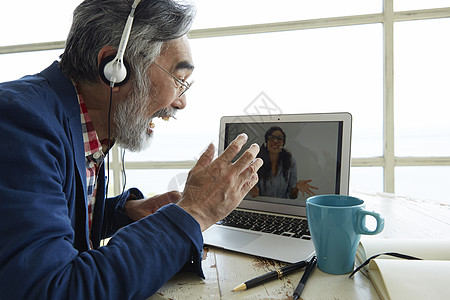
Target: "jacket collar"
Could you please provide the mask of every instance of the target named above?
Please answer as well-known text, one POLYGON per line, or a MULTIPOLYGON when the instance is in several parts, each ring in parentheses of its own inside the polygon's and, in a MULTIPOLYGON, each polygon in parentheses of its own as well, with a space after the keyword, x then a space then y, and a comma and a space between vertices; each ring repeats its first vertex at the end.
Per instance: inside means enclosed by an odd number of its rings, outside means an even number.
POLYGON ((80 110, 77 98, 77 95, 75 87, 71 80, 64 76, 59 67, 59 63, 56 61, 43 71, 40 74, 47 79, 51 87, 56 93, 64 108, 69 123, 73 148, 74 148, 74 152, 77 169, 82 180, 85 202, 86 200, 86 190, 87 192, 86 184, 85 155, 82 131, 81 125, 80 110))

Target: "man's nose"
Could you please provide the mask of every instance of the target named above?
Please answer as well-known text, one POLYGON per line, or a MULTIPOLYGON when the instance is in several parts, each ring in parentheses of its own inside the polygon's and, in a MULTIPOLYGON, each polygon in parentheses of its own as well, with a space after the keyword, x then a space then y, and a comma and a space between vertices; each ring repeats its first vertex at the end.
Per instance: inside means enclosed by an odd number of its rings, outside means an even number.
POLYGON ((173 108, 180 109, 184 109, 186 106, 186 95, 182 95, 182 96, 177 98, 173 101, 171 105, 173 108))

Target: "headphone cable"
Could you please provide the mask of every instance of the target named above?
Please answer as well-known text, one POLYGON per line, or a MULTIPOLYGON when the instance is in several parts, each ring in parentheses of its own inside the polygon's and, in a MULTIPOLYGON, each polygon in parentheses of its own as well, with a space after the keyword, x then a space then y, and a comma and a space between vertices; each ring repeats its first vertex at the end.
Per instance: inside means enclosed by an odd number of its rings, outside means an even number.
POLYGON ((111 147, 110 132, 111 115, 112 99, 112 87, 110 87, 110 98, 108 111, 108 115, 107 134, 107 141, 108 145, 107 154, 107 176, 106 189, 105 198, 108 198, 108 192, 110 176, 110 167, 109 152, 111 147))

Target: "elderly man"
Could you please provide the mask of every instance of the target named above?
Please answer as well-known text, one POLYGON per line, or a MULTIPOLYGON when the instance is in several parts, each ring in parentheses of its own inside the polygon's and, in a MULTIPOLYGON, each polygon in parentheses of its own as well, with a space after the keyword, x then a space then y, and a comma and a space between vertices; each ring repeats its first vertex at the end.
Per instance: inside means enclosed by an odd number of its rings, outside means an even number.
POLYGON ((0 85, 0 165, 0 299, 142 299, 149 296, 180 270, 195 271, 201 276, 202 231, 227 215, 258 181, 256 173, 263 161, 256 158, 259 148, 253 144, 236 162, 231 162, 248 139, 244 134, 233 141, 223 154, 213 161, 214 146, 210 145, 190 172, 183 193, 171 192, 145 200, 139 189, 130 189, 115 197, 106 199, 105 156, 114 143, 131 150, 144 149, 153 132, 152 119, 158 117, 169 118, 186 106, 186 93, 194 67, 186 34, 192 23, 194 9, 191 5, 169 0, 144 0, 131 3, 125 0, 85 0, 74 11, 73 22, 61 60, 38 74, 0 85), (123 80, 114 74, 105 74, 105 65, 116 58, 128 15, 134 18, 123 61, 127 76, 123 80), (107 245, 100 248, 100 239, 113 236, 107 245))

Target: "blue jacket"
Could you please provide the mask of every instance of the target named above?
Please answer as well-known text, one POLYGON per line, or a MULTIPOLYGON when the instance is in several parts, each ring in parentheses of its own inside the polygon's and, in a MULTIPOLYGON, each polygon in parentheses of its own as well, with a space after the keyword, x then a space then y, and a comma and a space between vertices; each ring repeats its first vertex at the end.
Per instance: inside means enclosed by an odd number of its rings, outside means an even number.
POLYGON ((75 90, 70 80, 64 77, 56 62, 41 73, 14 81, 0 84, 0 299, 144 299, 152 294, 182 268, 201 274, 201 256, 203 241, 199 225, 192 217, 179 207, 173 204, 164 207, 154 214, 135 223, 130 220, 121 210, 130 193, 142 198, 141 193, 136 189, 127 190, 123 196, 105 199, 104 167, 100 172, 97 198, 92 229, 93 250, 88 250, 88 235, 85 158, 79 107, 75 90), (99 247, 100 239, 113 235, 107 246, 99 247))

